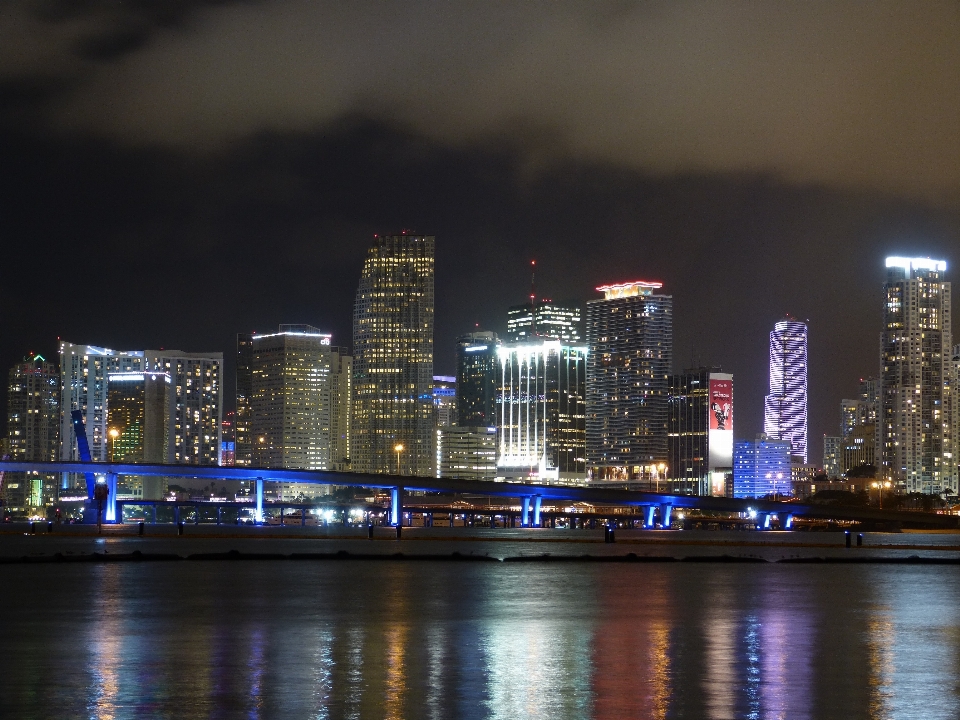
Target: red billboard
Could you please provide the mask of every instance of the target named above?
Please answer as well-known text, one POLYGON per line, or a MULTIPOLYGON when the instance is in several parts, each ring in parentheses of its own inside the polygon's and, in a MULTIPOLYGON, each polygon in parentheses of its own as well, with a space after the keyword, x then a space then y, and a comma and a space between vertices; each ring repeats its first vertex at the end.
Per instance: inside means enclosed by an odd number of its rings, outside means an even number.
POLYGON ((732 431, 733 425, 733 415, 732 380, 711 379, 709 380, 710 430, 727 430, 732 431))

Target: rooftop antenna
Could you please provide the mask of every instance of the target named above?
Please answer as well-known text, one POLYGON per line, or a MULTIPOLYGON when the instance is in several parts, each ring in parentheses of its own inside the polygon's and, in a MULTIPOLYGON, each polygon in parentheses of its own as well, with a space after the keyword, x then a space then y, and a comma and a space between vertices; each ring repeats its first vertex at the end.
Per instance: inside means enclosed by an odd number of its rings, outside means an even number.
POLYGON ((531 314, 531 336, 536 336, 536 302, 535 279, 535 259, 531 261, 531 288, 530 292, 531 314))

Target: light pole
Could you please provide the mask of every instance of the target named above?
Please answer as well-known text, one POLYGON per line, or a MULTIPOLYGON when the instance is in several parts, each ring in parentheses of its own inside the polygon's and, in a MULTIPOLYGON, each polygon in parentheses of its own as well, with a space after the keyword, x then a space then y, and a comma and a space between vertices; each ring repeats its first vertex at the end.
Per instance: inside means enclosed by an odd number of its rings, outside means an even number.
POLYGON ((111 439, 110 444, 110 458, 111 462, 115 462, 115 443, 120 433, 116 428, 111 428, 107 431, 111 439))
POLYGON ((656 484, 657 482, 657 493, 659 494, 660 490, 659 487, 660 477, 664 472, 666 468, 665 464, 661 462, 657 467, 658 470, 656 484))
POLYGON ((397 474, 400 475, 402 474, 401 469, 401 454, 404 449, 403 445, 398 443, 394 446, 394 450, 397 454, 397 474))

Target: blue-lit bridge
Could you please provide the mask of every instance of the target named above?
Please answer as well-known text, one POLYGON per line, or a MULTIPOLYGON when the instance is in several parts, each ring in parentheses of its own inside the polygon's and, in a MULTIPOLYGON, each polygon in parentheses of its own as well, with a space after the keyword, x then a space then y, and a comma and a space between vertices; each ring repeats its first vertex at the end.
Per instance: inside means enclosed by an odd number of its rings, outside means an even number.
MULTIPOLYGON (((654 527, 657 520, 662 527, 669 527, 673 509, 688 509, 720 513, 756 513, 759 525, 769 528, 773 517, 777 517, 781 528, 789 529, 795 516, 816 519, 907 524, 943 528, 960 528, 960 517, 953 515, 825 505, 798 502, 690 496, 597 487, 528 484, 375 474, 260 468, 146 464, 63 462, 22 462, 0 460, 0 471, 46 474, 72 473, 85 475, 88 499, 93 500, 95 484, 105 483, 110 489, 104 507, 104 518, 107 523, 123 522, 116 498, 118 477, 124 475, 252 482, 255 489, 254 513, 257 523, 264 520, 264 488, 267 483, 295 483, 354 487, 386 490, 390 495, 389 521, 391 525, 401 524, 404 493, 410 491, 492 497, 515 500, 522 506, 521 523, 523 527, 539 527, 542 501, 592 504, 597 506, 641 509, 645 527, 654 527)), ((292 507, 298 504, 287 502, 283 507, 292 507)), ((125 501, 131 504, 142 504, 137 501, 125 501)))

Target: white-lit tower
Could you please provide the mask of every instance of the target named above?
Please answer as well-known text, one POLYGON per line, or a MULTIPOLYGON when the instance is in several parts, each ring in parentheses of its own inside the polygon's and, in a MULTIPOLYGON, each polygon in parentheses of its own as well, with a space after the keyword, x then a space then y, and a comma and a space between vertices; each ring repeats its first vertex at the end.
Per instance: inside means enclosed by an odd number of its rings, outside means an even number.
POLYGON ((770 347, 769 394, 765 397, 764 416, 764 431, 768 438, 790 442, 792 462, 806 464, 808 431, 807 412, 807 358, 808 336, 807 325, 803 322, 788 318, 777 322, 774 329, 770 334, 770 347))

